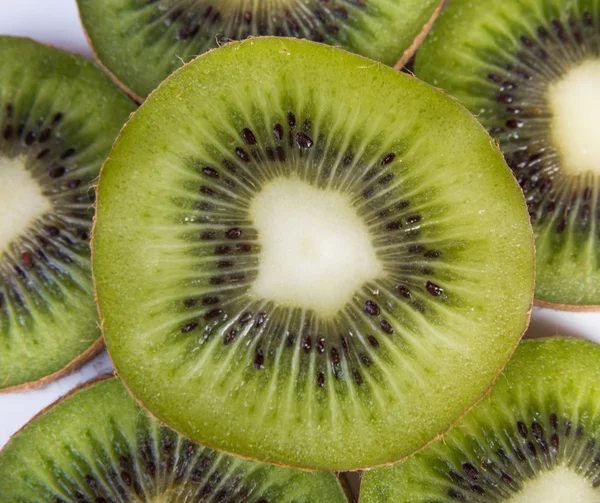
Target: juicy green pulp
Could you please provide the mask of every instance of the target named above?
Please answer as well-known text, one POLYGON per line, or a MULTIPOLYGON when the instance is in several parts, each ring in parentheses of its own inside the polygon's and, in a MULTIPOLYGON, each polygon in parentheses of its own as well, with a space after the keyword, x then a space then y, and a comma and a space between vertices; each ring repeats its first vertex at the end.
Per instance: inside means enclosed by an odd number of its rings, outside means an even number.
MULTIPOLYGON (((323 45, 289 39, 265 38, 228 45, 201 57, 168 80, 147 101, 124 128, 101 175, 93 248, 94 274, 107 346, 118 372, 134 395, 165 423, 202 444, 262 460, 311 468, 352 469, 390 462, 413 452, 450 426, 468 407, 485 393, 527 326, 533 288, 533 239, 521 193, 497 149, 467 111, 428 86, 384 66, 323 45), (366 386, 357 388, 345 377, 321 389, 291 366, 279 365, 256 372, 242 342, 225 347, 220 336, 205 339, 197 331, 187 337, 179 331, 183 318, 172 309, 177 299, 186 299, 195 277, 204 277, 212 263, 196 269, 182 233, 199 232, 202 228, 182 226, 183 175, 195 178, 188 159, 211 157, 197 139, 208 138, 221 156, 234 140, 230 136, 215 138, 213 121, 226 130, 240 131, 245 124, 259 131, 262 107, 269 106, 275 118, 291 109, 312 118, 314 131, 331 128, 330 142, 357 142, 357 151, 384 130, 387 135, 381 148, 403 141, 405 166, 399 160, 395 171, 432 224, 422 228, 422 237, 459 243, 461 248, 440 274, 450 277, 459 302, 449 307, 433 307, 434 319, 413 315, 405 319, 400 305, 390 319, 399 336, 381 338, 390 355, 379 360, 366 386)), ((202 286, 197 294, 211 291, 202 286)))
MULTIPOLYGON (((586 11, 592 14, 595 25, 588 30, 597 34, 600 21, 600 3, 596 0, 549 0, 542 2, 538 0, 518 0, 498 2, 493 0, 452 0, 439 17, 429 35, 421 47, 416 62, 416 76, 447 91, 473 112, 486 128, 498 125, 495 116, 498 106, 496 92, 486 75, 496 70, 482 60, 502 60, 503 55, 515 54, 523 49, 520 37, 526 34, 532 41, 537 39, 536 28, 541 25, 547 26, 552 19, 560 19, 568 32, 569 17, 580 19, 586 11)), ((559 305, 600 306, 600 242, 597 229, 597 203, 591 204, 590 224, 579 226, 578 221, 582 204, 580 195, 576 198, 577 204, 568 214, 566 231, 560 235, 555 231, 558 217, 533 224, 536 240, 536 300, 559 305)), ((558 174, 558 181, 567 189, 576 182, 572 176, 558 174)), ((598 175, 591 175, 590 187, 594 193, 594 200, 599 199, 598 175)), ((597 43, 590 39, 589 52, 598 55, 597 43)), ((565 54, 580 54, 576 51, 569 52, 565 50, 565 54)), ((560 216, 564 207, 554 212, 560 216)), ((524 109, 530 104, 523 102, 524 109)))
MULTIPOLYGON (((33 122, 61 110, 66 112, 59 133, 74 146, 86 151, 79 158, 77 168, 95 178, 120 128, 134 107, 131 101, 93 64, 79 57, 24 39, 0 36, 0 108, 0 118, 5 119, 5 107, 9 102, 13 105, 16 115, 33 122)), ((8 309, 6 300, 0 310, 0 389, 7 388, 36 381, 59 371, 87 351, 100 336, 92 283, 89 247, 85 245, 86 250, 75 257, 74 263, 64 268, 69 272, 42 291, 36 292, 36 285, 42 284, 47 287, 45 280, 36 276, 35 281, 21 281, 23 301, 32 313, 6 316, 2 309, 8 309), (47 294, 47 305, 39 299, 47 294)), ((92 227, 90 215, 88 227, 92 227)), ((30 149, 23 145, 23 151, 30 149)))
MULTIPOLYGON (((179 40, 177 36, 180 24, 176 22, 167 27, 162 20, 152 22, 153 17, 158 14, 158 1, 150 4, 145 0, 108 0, 101 2, 94 0, 78 0, 80 15, 96 55, 105 67, 137 96, 144 98, 164 79, 184 63, 228 40, 223 38, 223 26, 220 22, 207 33, 201 32, 195 39, 179 40)), ((336 5, 346 8, 351 14, 347 20, 332 18, 339 23, 340 29, 337 34, 328 34, 323 25, 315 19, 312 23, 323 31, 326 43, 339 46, 393 66, 408 48, 435 11, 440 0, 365 0, 366 7, 361 8, 353 2, 336 0, 336 5)), ((215 2, 198 2, 200 11, 215 2)), ((272 27, 267 33, 253 33, 253 35, 277 35, 272 27)), ((300 19, 306 23, 307 13, 303 12, 300 19)), ((171 6, 175 4, 174 0, 161 2, 171 6)), ((278 13, 284 8, 273 7, 278 13)))
POLYGON ((0 503, 36 502, 76 501, 77 496, 65 488, 78 488, 88 501, 94 501, 95 496, 86 476, 92 475, 98 484, 112 489, 111 501, 220 501, 231 502, 264 500, 280 503, 313 503, 321 502, 342 503, 347 501, 335 475, 327 473, 316 474, 256 463, 197 447, 192 457, 196 468, 202 467, 202 478, 190 477, 194 465, 185 472, 180 483, 176 483, 174 469, 183 463, 190 443, 169 432, 137 405, 117 378, 112 378, 91 384, 60 402, 30 423, 12 438, 0 455, 0 503), (138 499, 133 495, 119 495, 114 488, 122 483, 119 473, 124 467, 120 459, 125 455, 134 478, 142 483, 145 498, 138 499), (153 446, 156 477, 145 471, 143 456, 137 453, 146 440, 153 446), (226 500, 217 499, 219 490, 239 486, 236 477, 241 477, 243 486, 251 497, 243 500, 239 493, 229 494, 226 500), (213 493, 198 500, 199 494, 216 472, 222 475, 213 493), (167 455, 173 466, 161 460, 166 455, 161 441, 167 433, 171 441, 171 452, 167 455), (203 461, 208 459, 211 463, 208 468, 203 461), (185 484, 184 490, 178 487, 185 484))
MULTIPOLYGON (((457 427, 412 457, 391 467, 372 470, 363 474, 360 503, 370 503, 430 501, 453 503, 459 499, 448 496, 448 488, 453 485, 447 470, 466 476, 461 465, 467 461, 480 470, 478 483, 485 488, 484 468, 492 476, 497 470, 487 463, 492 461, 514 480, 521 483, 547 467, 566 465, 590 482, 598 475, 595 457, 584 449, 588 437, 597 441, 600 437, 599 394, 597 384, 600 374, 600 347, 594 343, 572 339, 554 338, 550 339, 525 341, 518 348, 490 395, 465 416, 457 427), (528 462, 505 466, 495 451, 500 448, 514 458, 513 448, 518 447, 526 451, 525 439, 514 433, 516 421, 525 423, 539 456, 531 461, 532 472, 528 462), (552 413, 556 414, 559 432, 563 434, 567 419, 573 425, 570 435, 560 436, 559 450, 548 455, 542 455, 539 441, 532 438, 531 421, 537 421, 543 428, 545 441, 550 445, 549 438, 553 431, 548 419, 552 413), (575 439, 578 425, 583 427, 584 440, 575 439)), ((504 501, 508 499, 476 494, 467 489, 464 501, 483 502, 504 501)))

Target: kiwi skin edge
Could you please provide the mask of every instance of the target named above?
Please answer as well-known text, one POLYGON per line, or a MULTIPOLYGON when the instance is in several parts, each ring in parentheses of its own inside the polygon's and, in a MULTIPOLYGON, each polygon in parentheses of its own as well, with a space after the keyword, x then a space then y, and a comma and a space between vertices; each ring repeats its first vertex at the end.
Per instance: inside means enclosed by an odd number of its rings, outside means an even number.
POLYGON ((441 0, 440 5, 436 8, 428 22, 424 25, 420 33, 415 38, 413 42, 409 48, 405 50, 401 58, 393 67, 396 70, 400 71, 410 60, 413 57, 433 26, 439 15, 449 0, 441 0))
MULTIPOLYGON (((534 305, 535 277, 535 267, 534 269, 533 288, 531 292, 531 299, 521 336, 510 352, 508 358, 496 374, 488 387, 477 400, 472 404, 454 421, 448 427, 411 453, 396 460, 348 471, 354 473, 375 468, 391 466, 405 460, 414 454, 424 449, 441 438, 460 423, 464 416, 468 413, 489 395, 499 376, 503 373, 506 366, 512 357, 529 326, 534 305)), ((169 427, 179 435, 201 446, 239 458, 307 472, 317 472, 326 470, 312 469, 279 463, 254 457, 246 456, 209 445, 193 441, 176 429, 169 427)), ((92 252, 91 256, 92 274, 95 301, 98 308, 98 300, 96 279, 94 273, 94 257, 93 248, 98 214, 94 214, 91 232, 91 244, 92 252)), ((185 63, 162 82, 147 96, 149 97, 157 91, 175 74, 181 71, 197 59, 221 47, 221 45, 208 51, 185 63)), ((131 396, 149 415, 163 425, 165 423, 153 414, 138 397, 133 394, 125 382, 121 379, 121 382, 131 396)), ((443 0, 426 26, 428 32, 448 0, 443 0)), ((458 100, 443 90, 427 84, 443 94, 461 108, 468 111, 472 115, 458 100)), ((347 484, 340 480, 340 475, 346 472, 335 472, 349 501, 353 501, 347 484)), ((499 144, 490 137, 490 144, 502 155, 499 144)), ((112 145, 118 141, 128 124, 129 120, 124 125, 112 145)), ((101 168, 98 180, 101 180, 105 165, 110 158, 110 153, 101 168)), ((100 328, 104 337, 104 321, 99 311, 100 321, 100 328)), ((517 184, 515 174, 505 163, 506 169, 517 184)), ((532 231, 531 236, 535 263, 535 238, 532 231)), ((232 44, 242 44, 246 41, 230 41, 222 46, 232 44)), ((114 368, 113 358, 108 348, 105 349, 114 368)), ((520 191, 523 204, 526 205, 525 195, 520 191)), ((352 54, 348 50, 341 48, 336 49, 352 54)), ((119 87, 126 89, 123 84, 119 82, 119 87)), ((134 111, 130 116, 130 119, 138 112, 134 111)), ((279 38, 273 36, 257 38, 279 38)), ((118 373, 115 369, 114 376, 119 377, 118 373)), ((134 96, 132 92, 128 91, 129 96, 134 96)), ((413 75, 408 74, 413 78, 418 78, 413 75)), ((111 75, 111 79, 116 78, 111 75)), ((247 40, 255 37, 249 37, 247 40)))

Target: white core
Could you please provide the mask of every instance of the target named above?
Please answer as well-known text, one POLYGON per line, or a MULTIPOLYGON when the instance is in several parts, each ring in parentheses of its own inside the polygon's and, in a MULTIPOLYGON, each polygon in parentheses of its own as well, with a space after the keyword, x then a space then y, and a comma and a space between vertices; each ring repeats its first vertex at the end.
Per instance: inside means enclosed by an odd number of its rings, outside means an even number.
POLYGON ((7 249, 8 245, 35 221, 39 217, 51 210, 52 206, 48 198, 44 196, 39 185, 31 176, 29 172, 25 167, 23 158, 17 157, 12 159, 0 157, 0 255, 7 249))
POLYGON ((589 481, 571 471, 565 467, 558 467, 553 470, 542 474, 536 478, 530 481, 525 483, 523 488, 519 493, 509 500, 510 503, 564 503, 568 502, 587 503, 596 503, 600 502, 600 493, 592 487, 589 481))
POLYGON ((563 79, 549 87, 549 98, 551 109, 553 113, 552 124, 552 135, 553 141, 560 154, 563 168, 568 173, 575 174, 587 171, 600 172, 600 60, 589 60, 569 71, 563 79))
POLYGON ((367 227, 351 204, 350 198, 340 192, 315 188, 300 180, 279 178, 266 185, 252 202, 251 214, 260 235, 261 251, 259 271, 253 286, 254 292, 259 297, 292 307, 311 309, 323 316, 332 316, 344 306, 363 283, 382 275, 383 265, 376 255, 367 227))

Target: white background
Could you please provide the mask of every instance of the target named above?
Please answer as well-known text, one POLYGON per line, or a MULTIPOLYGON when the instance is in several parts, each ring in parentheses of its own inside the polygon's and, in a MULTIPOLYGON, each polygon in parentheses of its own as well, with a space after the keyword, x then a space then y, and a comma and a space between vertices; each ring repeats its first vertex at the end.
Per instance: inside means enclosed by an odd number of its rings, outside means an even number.
MULTIPOLYGON (((79 22, 75 0, 0 0, 0 34, 22 35, 72 51, 81 53, 89 57, 91 53, 79 22)), ((27 392, 0 395, 0 447, 37 412, 77 385, 111 370, 109 359, 104 353, 73 374, 53 383, 42 389, 27 392)), ((534 336, 554 335, 559 333, 588 338, 600 342, 600 313, 564 313, 534 308, 531 327, 527 335, 534 336)))

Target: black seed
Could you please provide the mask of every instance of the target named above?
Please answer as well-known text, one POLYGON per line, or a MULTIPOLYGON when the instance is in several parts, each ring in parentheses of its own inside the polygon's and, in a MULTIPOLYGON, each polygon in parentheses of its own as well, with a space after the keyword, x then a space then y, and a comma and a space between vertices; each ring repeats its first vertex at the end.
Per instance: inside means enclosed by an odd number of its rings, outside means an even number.
POLYGON ((108 503, 106 499, 102 497, 98 497, 94 500, 95 502, 96 503, 108 503))
POLYGON ((552 21, 552 25, 555 32, 559 39, 564 43, 568 43, 568 38, 565 31, 563 24, 559 21, 555 19, 555 20, 552 21))
POLYGON ((318 352, 318 353, 322 354, 324 353, 326 348, 325 345, 325 341, 324 337, 320 336, 317 336, 316 343, 316 345, 315 346, 318 352))
POLYGON ((501 477, 502 481, 503 481, 508 484, 512 484, 514 482, 511 476, 504 472, 502 472, 501 477))
POLYGON ((450 478, 456 483, 462 486, 463 485, 464 485, 466 481, 465 480, 462 476, 454 471, 450 470, 449 473, 450 478))
POLYGON ((412 254, 419 254, 423 252, 425 248, 424 247, 423 245, 418 244, 416 245, 412 245, 408 247, 408 252, 412 254))
POLYGON ((230 253, 231 249, 231 247, 229 246, 216 246, 214 252, 217 255, 224 255, 230 253))
POLYGON ((558 234, 562 234, 565 231, 566 227, 566 220, 564 219, 562 219, 558 225, 556 230, 558 234))
POLYGON ((528 449, 531 456, 536 457, 537 455, 537 451, 532 441, 528 441, 527 444, 526 443, 528 449))
POLYGON ((210 188, 206 186, 201 186, 200 188, 200 192, 205 195, 210 196, 214 196, 216 195, 215 191, 210 188))
POLYGON ((219 308, 217 308, 207 312, 204 316, 204 319, 207 320, 213 319, 220 316, 223 312, 223 310, 219 308))
POLYGON ((132 481, 131 477, 129 473, 125 471, 122 471, 121 474, 121 478, 123 481, 127 486, 131 486, 132 482, 132 481))
POLYGON ((13 126, 9 124, 7 124, 4 129, 3 132, 3 137, 4 139, 8 139, 12 136, 13 132, 13 126))
POLYGON ((344 353, 349 354, 350 349, 349 346, 348 340, 346 336, 342 335, 341 337, 340 335, 340 339, 344 353))
POLYGON ((254 367, 256 370, 260 370, 264 368, 264 355, 262 349, 257 349, 255 358, 254 363, 254 367))
POLYGON ((521 120, 511 119, 506 122, 506 126, 512 129, 515 129, 520 128, 524 126, 524 121, 521 120))
POLYGON ((435 297, 436 297, 440 296, 444 294, 444 290, 442 288, 435 284, 428 280, 425 286, 429 294, 435 297))
POLYGON ((63 166, 58 166, 50 169, 48 173, 50 177, 54 179, 62 177, 65 174, 66 170, 63 166))
POLYGON ((317 375, 317 385, 322 388, 325 384, 325 376, 323 371, 319 371, 317 375))
POLYGON ((553 433, 551 437, 551 446, 554 453, 558 452, 559 446, 559 437, 557 433, 553 433))
POLYGON ((336 348, 334 348, 336 347, 332 348, 330 352, 331 358, 332 363, 337 366, 341 362, 339 354, 336 348))
POLYGON ((462 501, 465 501, 466 499, 464 495, 460 492, 459 492, 452 488, 451 487, 448 491, 448 496, 449 496, 454 499, 462 501))
POLYGON ((427 258, 438 258, 441 256, 441 252, 440 252, 436 250, 429 250, 423 255, 427 258))
POLYGON ((492 73, 488 74, 488 79, 489 79, 497 83, 501 83, 503 81, 502 77, 496 74, 490 74, 492 73))
POLYGON ((286 159, 286 157, 285 150, 280 146, 279 145, 276 149, 277 157, 280 162, 284 162, 286 159))
POLYGON ((344 167, 348 167, 352 162, 354 158, 354 156, 352 152, 348 151, 345 155, 343 161, 343 165, 344 167))
POLYGON ((389 222, 386 226, 386 230, 390 231, 394 231, 402 228, 402 223, 399 221, 391 221, 393 222, 389 222))
POLYGON ((192 331, 198 327, 198 323, 196 322, 191 322, 181 327, 181 332, 184 333, 188 333, 192 331))
POLYGON ((406 223, 409 224, 414 224, 420 222, 422 218, 420 215, 413 215, 406 218, 406 223))
POLYGON ((47 155, 50 151, 50 150, 46 148, 47 149, 43 149, 37 156, 36 155, 37 159, 41 159, 47 155))
POLYGON ((540 440, 543 438, 543 434, 544 434, 542 426, 538 423, 537 422, 533 422, 531 427, 533 436, 536 440, 540 440))
POLYGON ((380 321, 380 326, 383 331, 389 334, 393 334, 394 332, 393 328, 389 323, 387 320, 383 319, 381 320, 380 321))
POLYGON ((477 485, 472 485, 470 488, 472 492, 477 494, 480 495, 484 495, 485 493, 484 489, 481 486, 477 485))
POLYGON ((78 179, 72 179, 74 180, 70 180, 66 183, 66 187, 71 190, 76 188, 80 186, 82 182, 78 179))
POLYGON ((33 144, 36 140, 36 136, 35 132, 31 131, 27 133, 25 137, 25 144, 29 146, 33 144))
POLYGON ((273 132, 277 140, 280 141, 282 140, 284 136, 284 132, 283 128, 280 124, 276 124, 274 127, 273 132))
POLYGON ((296 119, 295 115, 291 112, 289 112, 287 116, 288 124, 291 130, 294 130, 295 128, 296 123, 296 119))
POLYGON ((365 304, 365 311, 369 314, 373 316, 378 316, 380 313, 380 309, 378 305, 372 301, 368 300, 365 304))
POLYGON ((242 131, 242 137, 244 141, 247 145, 255 145, 257 142, 256 138, 254 134, 250 129, 246 128, 245 127, 242 131))
POLYGON ((403 297, 409 299, 411 298, 411 293, 409 289, 406 286, 402 285, 398 285, 396 288, 397 292, 403 297))
POLYGON ((236 239, 240 238, 243 234, 243 232, 241 228, 232 228, 225 232, 225 234, 226 238, 231 239, 236 239))
POLYGON ((313 143, 313 141, 307 134, 303 132, 300 132, 296 134, 296 142, 298 146, 301 150, 307 150, 312 147, 313 143))
POLYGON ((471 464, 469 463, 463 463, 462 467, 466 475, 468 475, 471 479, 475 481, 478 480, 479 476, 478 470, 471 464))
POLYGON ((565 423, 565 433, 564 431, 565 437, 568 437, 570 434, 572 426, 571 422, 567 420, 565 423))
POLYGON ((363 381, 362 375, 360 373, 357 369, 352 369, 352 371, 353 377, 357 385, 362 385, 363 381))
POLYGON ((514 98, 512 96, 508 95, 498 95, 497 100, 500 103, 509 104, 513 102, 514 100, 514 98))
POLYGON ((229 261, 221 260, 222 261, 217 261, 216 264, 217 268, 229 268, 233 266, 234 264, 234 262, 233 261, 229 261))
POLYGON ((128 470, 129 468, 129 462, 128 458, 124 457, 125 456, 120 456, 119 461, 120 467, 124 470, 128 470))
POLYGON ((517 424, 517 429, 519 433, 521 436, 522 437, 526 439, 528 436, 528 431, 527 427, 524 422, 518 421, 517 424))
POLYGON ((593 19, 592 15, 589 11, 585 11, 583 15, 583 19, 585 27, 586 26, 593 26, 593 19))
POLYGON ((372 362, 370 358, 366 354, 361 352, 360 354, 359 352, 359 361, 365 366, 370 366, 372 362))
POLYGON ((253 316, 252 313, 248 312, 245 312, 240 316, 239 321, 238 321, 240 325, 243 325, 247 323, 251 320, 253 316))
POLYGON ((207 176, 215 179, 219 178, 219 173, 214 169, 210 167, 205 167, 202 169, 202 173, 207 176))
POLYGON ((510 464, 510 459, 506 453, 501 447, 497 452, 498 455, 502 460, 504 464, 510 464))
POLYGON ((59 229, 57 227, 53 226, 44 226, 44 230, 49 236, 54 237, 58 236, 60 233, 59 229))
POLYGON ((266 319, 266 313, 264 312, 259 312, 256 317, 255 322, 255 327, 257 327, 257 328, 263 325, 266 319))
POLYGON ((302 347, 305 353, 308 354, 312 348, 312 339, 310 335, 307 335, 304 339, 302 345, 302 347))
POLYGON ((376 348, 380 346, 380 344, 376 338, 372 335, 368 335, 367 338, 369 342, 372 347, 376 348))
POLYGON ((247 152, 243 149, 238 147, 238 148, 235 149, 235 153, 238 157, 240 159, 245 162, 250 162, 250 157, 247 152))
POLYGON ((237 334, 237 330, 233 329, 230 329, 226 334, 224 338, 224 344, 227 345, 231 343, 235 338, 237 334))
POLYGON ((20 139, 22 137, 25 127, 25 125, 24 124, 20 124, 17 128, 17 135, 20 139))
MULTIPOLYGON (((183 303, 186 308, 190 308, 196 306, 198 301, 196 300, 198 299, 190 298, 185 300, 184 301, 183 303)), ((216 299, 217 301, 219 300, 215 297, 212 298, 216 299)), ((207 299, 211 299, 210 297, 207 299)))
POLYGON ((6 114, 8 118, 12 118, 13 116, 14 109, 13 105, 9 103, 9 104, 6 105, 6 114))
POLYGON ((64 116, 61 112, 59 112, 55 114, 52 120, 52 125, 54 126, 61 122, 64 116))
POLYGON ((244 252, 246 253, 251 251, 252 250, 252 246, 248 244, 241 244, 237 245, 237 247, 240 252, 244 252))
POLYGON ((74 155, 76 151, 75 150, 74 148, 69 148, 61 155, 61 159, 66 159, 74 155))
POLYGON ((509 81, 505 81, 502 86, 502 90, 514 90, 517 86, 517 84, 513 82, 509 81))
POLYGON ((386 155, 381 159, 381 164, 384 165, 390 164, 394 159, 395 159, 396 155, 395 153, 390 153, 386 155))
POLYGON ((549 421, 552 429, 555 430, 557 429, 558 423, 558 419, 556 414, 555 413, 551 413, 549 417, 549 421))

